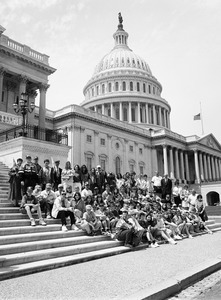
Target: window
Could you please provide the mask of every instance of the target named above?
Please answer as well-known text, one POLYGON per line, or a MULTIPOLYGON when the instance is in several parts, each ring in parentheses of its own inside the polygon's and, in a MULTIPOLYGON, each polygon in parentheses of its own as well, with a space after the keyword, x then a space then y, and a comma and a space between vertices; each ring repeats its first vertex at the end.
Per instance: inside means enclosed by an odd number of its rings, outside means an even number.
POLYGON ((105 171, 106 169, 106 163, 105 159, 100 159, 100 161, 101 169, 105 171))
POLYGON ((151 94, 151 87, 152 86, 148 85, 149 90, 149 94, 151 94))
POLYGON ((0 101, 4 102, 4 91, 2 91, 2 100, 0 101))
POLYGON ((133 152, 133 146, 131 144, 129 147, 130 152, 133 152))
POLYGON ((119 89, 119 83, 117 82, 115 82, 115 91, 118 91, 119 89))
POLYGON ((146 85, 147 84, 143 83, 143 92, 146 93, 146 85))
POLYGON ((92 166, 92 158, 91 157, 87 157, 86 162, 88 171, 89 170, 91 170, 92 166))
POLYGON ((132 122, 135 122, 135 109, 134 106, 131 110, 132 122))
POLYGON ((127 121, 127 108, 125 108, 127 107, 123 108, 123 121, 127 121))
POLYGON ((92 136, 91 135, 87 135, 86 140, 86 141, 91 143, 92 141, 92 136))
POLYGON ((130 82, 130 91, 133 91, 133 82, 130 82))
POLYGON ((140 84, 141 83, 137 82, 137 90, 139 93, 140 89, 140 84))
POLYGON ((120 146, 118 142, 115 144, 116 149, 118 150, 120 146))
POLYGON ((130 166, 130 172, 134 172, 134 166, 131 162, 129 168, 130 166))
POLYGON ((106 93, 105 92, 105 86, 106 85, 102 84, 102 94, 106 93))
POLYGON ((143 154, 143 149, 141 148, 139 148, 139 154, 143 155, 141 154, 143 154))
POLYGON ((112 87, 110 82, 108 85, 108 91, 111 92, 112 91, 112 87))
POLYGON ((97 86, 96 89, 96 94, 99 95, 99 86, 97 86))
POLYGON ((153 87, 153 94, 155 94, 155 87, 153 87))
POLYGON ((116 107, 115 111, 115 115, 116 119, 120 120, 118 119, 120 119, 119 108, 120 107, 116 107))
POLYGON ((92 88, 92 98, 94 95, 94 88, 92 88))
POLYGON ((140 166, 140 174, 144 174, 144 167, 142 166, 140 166))
POLYGON ((126 91, 126 83, 127 82, 123 81, 123 91, 126 91))
POLYGON ((120 158, 118 157, 116 157, 116 163, 115 161, 116 166, 115 164, 116 171, 116 175, 117 174, 121 173, 120 166, 120 158))
POLYGON ((105 146, 105 139, 103 138, 100 139, 100 144, 103 146, 105 146))

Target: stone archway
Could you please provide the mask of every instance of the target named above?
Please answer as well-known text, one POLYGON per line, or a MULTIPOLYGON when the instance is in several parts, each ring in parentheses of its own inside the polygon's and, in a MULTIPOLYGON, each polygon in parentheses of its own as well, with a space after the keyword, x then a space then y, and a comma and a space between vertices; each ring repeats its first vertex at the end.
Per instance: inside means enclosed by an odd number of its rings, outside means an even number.
POLYGON ((220 197, 218 193, 214 191, 210 191, 212 192, 207 193, 206 198, 207 198, 207 202, 209 206, 214 206, 218 204, 219 202, 220 204, 220 197))

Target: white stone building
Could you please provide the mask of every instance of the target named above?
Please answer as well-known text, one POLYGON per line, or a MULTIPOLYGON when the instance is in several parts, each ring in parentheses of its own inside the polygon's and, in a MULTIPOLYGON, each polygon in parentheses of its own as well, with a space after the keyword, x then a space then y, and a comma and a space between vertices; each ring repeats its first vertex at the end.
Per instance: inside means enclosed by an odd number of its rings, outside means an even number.
POLYGON ((90 168, 99 164, 107 171, 122 173, 129 171, 146 174, 150 179, 157 169, 162 176, 165 172, 182 183, 197 184, 208 203, 218 202, 221 195, 220 183, 221 179, 221 146, 212 134, 200 137, 194 135, 185 137, 172 131, 170 125, 170 118, 171 108, 168 102, 161 97, 162 86, 154 76, 146 62, 132 51, 128 45, 128 34, 124 29, 120 19, 117 31, 113 35, 115 44, 113 49, 99 62, 92 77, 85 86, 84 91, 85 99, 80 106, 71 105, 54 112, 46 109, 46 93, 48 86, 48 76, 56 70, 49 66, 47 55, 37 52, 29 47, 12 40, 3 34, 4 28, 0 26, 0 160, 8 165, 12 164, 12 158, 25 157, 25 154, 38 155, 41 163, 47 157, 61 160, 61 166, 64 166, 65 161, 70 160, 72 164, 85 164, 90 168), (28 114, 26 136, 21 136, 21 118, 13 111, 13 103, 19 101, 22 92, 28 93, 30 101, 34 101, 36 91, 40 91, 40 103, 33 114, 28 114))

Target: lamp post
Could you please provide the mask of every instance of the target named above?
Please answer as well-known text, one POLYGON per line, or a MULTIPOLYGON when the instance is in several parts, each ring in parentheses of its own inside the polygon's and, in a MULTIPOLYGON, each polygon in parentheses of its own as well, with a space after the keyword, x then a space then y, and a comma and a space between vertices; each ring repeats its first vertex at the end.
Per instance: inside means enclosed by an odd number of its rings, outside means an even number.
POLYGON ((22 117, 22 136, 27 136, 26 128, 27 128, 26 116, 28 113, 32 113, 35 107, 35 106, 34 102, 31 102, 29 106, 29 97, 27 93, 21 93, 21 99, 19 100, 19 104, 15 103, 13 105, 14 110, 17 114, 21 113, 22 117))

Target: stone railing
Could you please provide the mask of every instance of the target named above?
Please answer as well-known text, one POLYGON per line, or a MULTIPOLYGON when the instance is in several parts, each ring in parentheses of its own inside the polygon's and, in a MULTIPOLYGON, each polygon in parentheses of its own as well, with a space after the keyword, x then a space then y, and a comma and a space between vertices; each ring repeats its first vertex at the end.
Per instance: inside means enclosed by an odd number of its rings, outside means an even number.
POLYGON ((49 56, 46 55, 36 51, 29 47, 29 46, 21 44, 9 38, 9 37, 2 34, 1 36, 0 34, 0 45, 4 46, 15 51, 31 58, 38 61, 48 65, 49 64, 48 60, 49 56))
POLYGON ((16 125, 17 126, 22 124, 22 117, 20 116, 16 116, 16 115, 4 112, 0 112, 0 123, 4 123, 12 125, 16 125))

